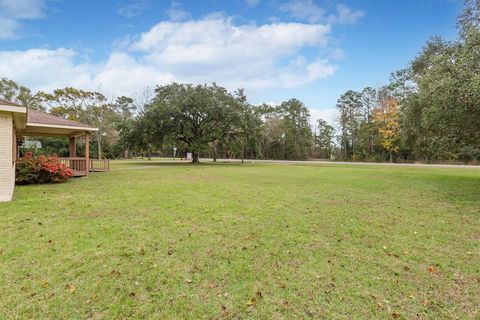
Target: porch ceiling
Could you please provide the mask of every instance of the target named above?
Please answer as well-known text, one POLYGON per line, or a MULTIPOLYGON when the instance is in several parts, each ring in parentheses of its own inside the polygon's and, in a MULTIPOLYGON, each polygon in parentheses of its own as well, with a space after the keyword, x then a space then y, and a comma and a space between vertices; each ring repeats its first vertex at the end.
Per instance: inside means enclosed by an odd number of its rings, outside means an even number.
POLYGON ((99 130, 92 130, 92 128, 65 127, 55 126, 44 126, 36 124, 32 125, 27 123, 26 129, 20 134, 23 136, 34 136, 57 137, 74 137, 82 135, 86 132, 94 132, 99 130))

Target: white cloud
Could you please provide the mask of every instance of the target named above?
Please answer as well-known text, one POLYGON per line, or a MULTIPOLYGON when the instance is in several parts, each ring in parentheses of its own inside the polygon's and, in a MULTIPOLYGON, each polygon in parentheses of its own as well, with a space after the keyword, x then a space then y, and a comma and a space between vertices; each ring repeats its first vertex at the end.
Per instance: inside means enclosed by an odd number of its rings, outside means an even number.
POLYGON ((92 74, 95 70, 95 66, 84 64, 75 64, 73 60, 76 53, 68 49, 60 48, 55 50, 41 49, 32 49, 25 51, 0 51, 0 59, 3 63, 0 64, 0 76, 10 78, 20 83, 27 85, 36 90, 50 90, 56 88, 63 87, 67 85, 79 87, 84 87, 89 85, 92 81, 92 74))
POLYGON ((252 7, 257 6, 260 2, 260 0, 245 0, 245 4, 246 2, 247 6, 252 7))
POLYGON ((354 11, 345 5, 341 4, 340 3, 337 7, 338 14, 333 16, 332 17, 333 21, 340 24, 352 24, 356 23, 359 19, 363 17, 365 14, 363 11, 359 10, 354 11))
POLYGON ((45 17, 46 4, 44 0, 0 0, 0 39, 9 39, 16 38, 22 26, 21 20, 37 19, 45 17))
POLYGON ((167 11, 167 13, 171 21, 181 21, 186 19, 191 15, 187 11, 183 10, 181 4, 175 1, 172 1, 170 7, 167 11))
POLYGON ((335 68, 327 59, 316 58, 308 60, 299 54, 305 47, 321 49, 326 47, 330 30, 328 26, 317 24, 313 25, 296 23, 272 23, 258 26, 254 24, 235 25, 231 18, 217 14, 208 16, 200 20, 183 22, 161 22, 140 36, 138 41, 133 42, 130 48, 132 52, 143 54, 142 61, 160 70, 168 71, 180 81, 191 82, 205 82, 216 81, 230 87, 290 87, 313 81, 332 74, 335 68), (293 59, 300 59, 295 64, 293 59))
POLYGON ((200 20, 181 23, 161 22, 147 32, 142 34, 138 40, 131 45, 131 50, 143 52, 153 61, 170 65, 201 64, 226 64, 231 65, 236 62, 254 59, 270 60, 290 55, 305 47, 315 47, 320 48, 325 47, 328 41, 329 27, 320 24, 314 25, 295 23, 275 23, 258 26, 253 24, 239 25, 234 25, 231 18, 215 15, 200 20))
POLYGON ((15 19, 33 19, 40 18, 44 17, 45 4, 44 0, 0 0, 0 10, 2 13, 15 19))
POLYGON ((150 65, 141 63, 126 53, 117 52, 112 54, 104 65, 101 66, 100 70, 94 77, 94 85, 103 87, 101 88, 110 94, 121 95, 128 95, 139 91, 146 87, 158 84, 166 84, 174 81, 175 77, 167 72, 154 68, 150 65))
POLYGON ((320 21, 325 20, 325 16, 326 14, 325 10, 316 5, 312 0, 294 0, 283 4, 280 8, 280 10, 286 12, 290 13, 294 18, 302 20, 307 20, 311 22, 311 23, 315 23, 320 21))
POLYGON ((147 1, 145 0, 134 0, 132 1, 119 3, 121 4, 118 7, 117 12, 118 14, 124 17, 129 18, 136 16, 142 13, 148 6, 147 1))
POLYGON ((3 39, 10 39, 15 38, 16 35, 18 30, 20 29, 21 25, 17 20, 5 18, 0 15, 0 40, 3 39))
POLYGON ((289 14, 294 18, 300 20, 305 20, 311 23, 345 24, 355 24, 360 18, 364 16, 364 12, 360 10, 355 11, 343 4, 336 5, 337 13, 335 14, 331 14, 327 15, 327 11, 323 8, 319 6, 312 0, 292 0, 280 6, 280 10, 289 14))
POLYGON ((165 21, 159 23, 146 32, 137 37, 126 46, 120 46, 103 62, 92 64, 80 61, 77 53, 67 49, 33 49, 25 51, 0 51, 0 75, 10 78, 30 87, 34 90, 49 90, 67 85, 87 89, 102 89, 106 94, 127 95, 136 92, 147 86, 169 83, 173 81, 196 83, 216 82, 232 90, 243 86, 251 94, 270 87, 276 89, 297 87, 332 75, 337 68, 330 60, 328 47, 330 27, 320 24, 287 23, 253 24, 235 24, 231 18, 219 14, 207 16, 201 19, 182 22, 165 21), (301 53, 306 47, 317 53, 306 56, 301 53))

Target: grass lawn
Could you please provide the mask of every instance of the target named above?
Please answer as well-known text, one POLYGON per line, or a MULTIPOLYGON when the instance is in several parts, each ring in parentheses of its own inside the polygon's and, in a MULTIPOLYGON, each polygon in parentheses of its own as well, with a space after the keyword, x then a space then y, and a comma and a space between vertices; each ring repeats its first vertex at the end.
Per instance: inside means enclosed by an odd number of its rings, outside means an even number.
POLYGON ((113 162, 111 173, 98 173, 60 185, 24 186, 16 188, 14 202, 0 204, 0 319, 177 319, 182 318, 231 319, 291 319, 295 318, 332 319, 406 318, 412 319, 480 318, 480 170, 433 168, 337 165, 249 164, 174 164, 144 161, 140 162, 113 162))

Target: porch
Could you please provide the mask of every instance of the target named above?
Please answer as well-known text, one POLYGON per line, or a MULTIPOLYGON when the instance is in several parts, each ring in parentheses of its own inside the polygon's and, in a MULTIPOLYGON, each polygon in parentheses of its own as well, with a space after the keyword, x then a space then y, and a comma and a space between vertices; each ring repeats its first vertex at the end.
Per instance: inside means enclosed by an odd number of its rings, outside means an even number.
POLYGON ((88 172, 107 172, 110 170, 109 165, 109 159, 89 159, 89 164, 87 168, 87 158, 83 157, 63 157, 59 158, 60 162, 70 168, 74 171, 74 176, 77 177, 88 176, 87 169, 88 167, 88 172))
POLYGON ((69 157, 63 157, 59 158, 62 163, 73 170, 75 177, 87 176, 92 172, 108 172, 110 168, 108 159, 96 159, 90 157, 90 146, 91 134, 97 132, 99 129, 79 122, 62 118, 33 110, 28 110, 26 128, 17 134, 21 137, 42 137, 63 138, 68 140, 69 146, 69 157), (82 150, 83 156, 79 156, 77 152, 77 143, 79 143, 82 150))

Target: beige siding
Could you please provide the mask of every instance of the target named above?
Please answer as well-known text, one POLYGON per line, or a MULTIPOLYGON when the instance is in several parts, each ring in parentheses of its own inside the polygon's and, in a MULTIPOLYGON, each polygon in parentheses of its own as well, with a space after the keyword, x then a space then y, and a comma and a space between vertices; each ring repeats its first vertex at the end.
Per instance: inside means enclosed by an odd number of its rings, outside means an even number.
POLYGON ((15 179, 14 178, 15 172, 13 160, 13 119, 11 113, 0 112, 0 201, 7 201, 11 200, 13 192, 15 179))

